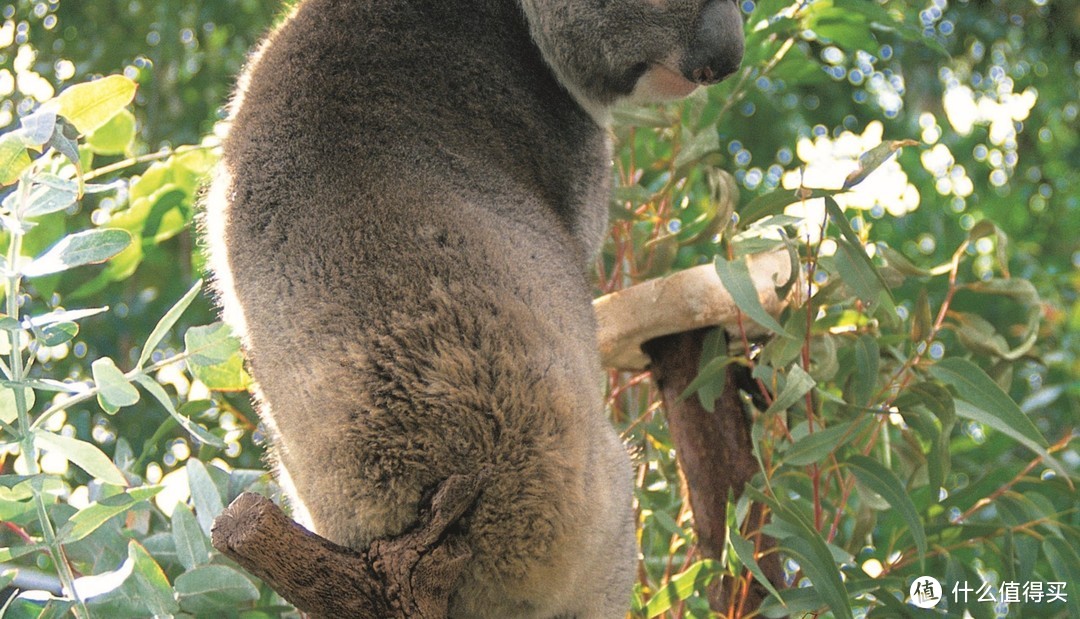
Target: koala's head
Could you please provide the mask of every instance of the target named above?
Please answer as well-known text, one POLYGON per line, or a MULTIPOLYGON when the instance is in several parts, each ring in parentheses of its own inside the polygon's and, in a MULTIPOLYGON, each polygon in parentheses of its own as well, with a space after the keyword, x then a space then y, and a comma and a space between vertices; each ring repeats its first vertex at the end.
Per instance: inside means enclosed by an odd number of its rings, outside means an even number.
POLYGON ((556 75, 579 103, 596 116, 618 101, 627 97, 644 103, 685 97, 699 86, 718 82, 738 70, 743 54, 743 29, 741 16, 736 0, 520 0, 529 23, 533 38, 556 75))

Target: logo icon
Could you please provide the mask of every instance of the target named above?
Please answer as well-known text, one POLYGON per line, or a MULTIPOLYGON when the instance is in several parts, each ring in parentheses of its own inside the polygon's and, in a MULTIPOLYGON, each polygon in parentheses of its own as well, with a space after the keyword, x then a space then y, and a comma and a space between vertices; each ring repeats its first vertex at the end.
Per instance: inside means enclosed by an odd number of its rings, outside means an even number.
POLYGON ((933 608, 938 604, 942 597, 942 586, 938 580, 929 576, 921 576, 913 581, 909 588, 910 602, 917 607, 925 609, 933 608))

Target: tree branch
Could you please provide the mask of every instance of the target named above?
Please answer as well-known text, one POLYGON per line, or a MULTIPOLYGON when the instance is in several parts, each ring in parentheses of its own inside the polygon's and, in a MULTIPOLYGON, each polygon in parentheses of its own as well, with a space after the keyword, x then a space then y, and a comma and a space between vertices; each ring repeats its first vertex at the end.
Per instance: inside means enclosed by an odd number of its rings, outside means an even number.
POLYGON ((267 498, 251 493, 243 493, 215 520, 212 531, 213 546, 262 580, 296 607, 314 617, 372 619, 404 618, 441 619, 446 617, 450 594, 464 564, 472 553, 451 528, 474 503, 479 493, 483 476, 454 475, 441 484, 428 509, 422 510, 416 528, 396 538, 377 541, 363 553, 338 545, 309 531, 290 519, 267 498))

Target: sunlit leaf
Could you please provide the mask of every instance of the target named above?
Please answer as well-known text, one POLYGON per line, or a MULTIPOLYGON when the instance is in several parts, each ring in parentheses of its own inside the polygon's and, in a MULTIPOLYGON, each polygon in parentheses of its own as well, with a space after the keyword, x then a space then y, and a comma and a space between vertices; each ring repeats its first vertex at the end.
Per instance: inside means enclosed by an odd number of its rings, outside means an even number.
POLYGON ((119 253, 131 243, 131 235, 123 230, 106 228, 88 230, 68 235, 44 254, 22 268, 22 273, 27 277, 37 277, 61 272, 78 266, 103 262, 119 253))
POLYGON ((224 510, 224 505, 220 494, 204 464, 198 460, 193 458, 188 460, 186 467, 192 500, 195 508, 197 520, 205 535, 209 537, 214 518, 224 510))
POLYGON ((34 434, 34 442, 37 447, 54 455, 65 459, 74 464, 96 478, 109 483, 120 486, 128 486, 127 481, 123 474, 98 447, 88 442, 42 430, 36 430, 34 434))
POLYGON ((718 255, 715 260, 715 268, 722 283, 741 311, 761 326, 777 334, 787 337, 791 337, 777 321, 762 306, 747 264, 744 260, 738 259, 729 261, 718 255))
POLYGON ((128 109, 123 109, 86 138, 86 144, 96 153, 104 155, 123 155, 129 150, 134 140, 136 132, 136 118, 128 109))
POLYGON ((71 543, 82 539, 96 530, 114 516, 124 513, 139 503, 148 500, 163 490, 165 486, 144 486, 102 499, 83 508, 73 515, 58 533, 62 543, 71 543))
POLYGON ((17 181, 24 170, 32 163, 26 147, 19 136, 13 133, 0 134, 0 185, 8 185, 17 181))
POLYGON ((72 86, 66 89, 56 97, 59 107, 59 114, 67 119, 84 135, 91 134, 119 113, 133 100, 137 87, 136 83, 128 78, 120 75, 112 75, 97 80, 72 86))
POLYGON ((139 394, 137 389, 132 385, 127 377, 120 371, 112 360, 106 357, 95 360, 92 364, 92 373, 98 390, 98 400, 103 409, 109 412, 114 412, 122 407, 133 405, 139 401, 139 394))
POLYGON ((172 306, 158 322, 148 337, 144 345, 135 367, 143 367, 153 352, 197 296, 202 287, 202 280, 200 279, 172 306))

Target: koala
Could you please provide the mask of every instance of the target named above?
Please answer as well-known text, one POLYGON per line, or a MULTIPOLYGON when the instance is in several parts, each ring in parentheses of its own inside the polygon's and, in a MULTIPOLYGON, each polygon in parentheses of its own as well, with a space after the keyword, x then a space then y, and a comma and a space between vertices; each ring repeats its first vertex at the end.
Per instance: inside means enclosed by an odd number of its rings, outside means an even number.
POLYGON ((737 70, 743 51, 741 15, 733 0, 302 0, 251 56, 232 101, 221 164, 207 194, 204 225, 216 293, 224 320, 240 335, 254 380, 256 403, 269 438, 269 458, 297 520, 336 543, 359 549, 410 529, 427 494, 451 474, 485 472, 488 482, 460 528, 473 556, 451 595, 451 618, 612 618, 626 615, 637 561, 630 462, 625 448, 606 418, 587 269, 605 234, 611 154, 606 126, 612 105, 624 100, 653 101, 680 98, 737 70))

